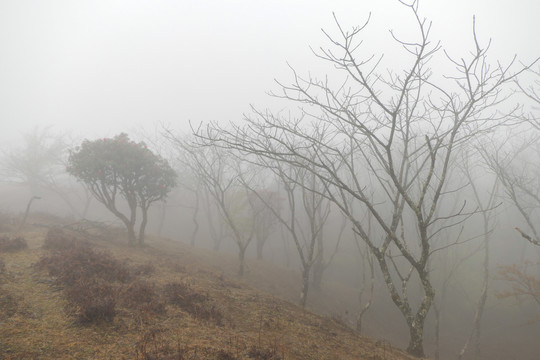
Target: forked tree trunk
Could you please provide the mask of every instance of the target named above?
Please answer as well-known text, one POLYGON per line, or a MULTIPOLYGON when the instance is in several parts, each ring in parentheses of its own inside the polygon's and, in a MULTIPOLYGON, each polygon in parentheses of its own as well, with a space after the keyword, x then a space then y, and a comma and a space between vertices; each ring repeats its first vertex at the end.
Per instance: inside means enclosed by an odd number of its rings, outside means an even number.
MULTIPOLYGON (((408 299, 405 295, 401 297, 398 292, 392 279, 390 273, 384 254, 376 249, 372 249, 377 260, 384 277, 385 282, 390 293, 392 300, 402 314, 405 319, 409 329, 410 338, 407 350, 408 353, 417 357, 424 357, 423 340, 423 333, 426 317, 432 305, 435 293, 430 281, 428 273, 425 269, 417 272, 424 291, 424 296, 415 314, 414 315, 408 299)), ((406 288, 402 291, 406 295, 406 288)))
POLYGON ((149 206, 142 206, 142 219, 139 230, 137 245, 140 246, 144 245, 145 233, 146 226, 148 221, 148 210, 149 206))
POLYGON ((310 276, 311 266, 305 264, 302 273, 302 288, 300 296, 300 306, 305 307, 307 303, 307 297, 309 289, 309 280, 310 276))
POLYGON ((239 265, 238 276, 242 277, 244 274, 245 256, 246 248, 248 248, 243 246, 239 244, 239 250, 238 254, 239 260, 239 265))

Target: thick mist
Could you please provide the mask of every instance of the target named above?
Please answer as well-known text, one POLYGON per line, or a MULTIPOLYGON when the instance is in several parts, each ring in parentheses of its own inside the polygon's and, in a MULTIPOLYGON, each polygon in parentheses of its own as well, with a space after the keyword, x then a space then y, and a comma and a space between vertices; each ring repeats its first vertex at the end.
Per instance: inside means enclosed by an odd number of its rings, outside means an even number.
POLYGON ((220 2, 113 2, 92 3, 16 1, 0 4, 0 212, 14 218, 14 228, 29 214, 49 214, 74 222, 84 219, 109 224, 125 230, 127 221, 137 230, 144 221, 147 238, 138 245, 151 246, 156 235, 230 260, 235 266, 212 264, 221 272, 335 320, 363 335, 406 349, 411 355, 442 359, 535 359, 540 350, 537 338, 540 327, 540 114, 540 77, 537 15, 540 5, 526 0, 505 4, 431 1, 409 5, 390 0, 368 3, 308 1, 261 4, 246 1, 220 2), (121 133, 129 134, 129 142, 142 151, 126 162, 119 151, 105 149, 77 175, 73 170, 75 155, 87 144, 125 146, 121 133), (138 162, 147 154, 150 160, 174 169, 174 179, 164 186, 158 170, 138 162), (119 175, 140 183, 127 190, 119 175), (106 186, 117 199, 107 202, 101 192, 106 186))

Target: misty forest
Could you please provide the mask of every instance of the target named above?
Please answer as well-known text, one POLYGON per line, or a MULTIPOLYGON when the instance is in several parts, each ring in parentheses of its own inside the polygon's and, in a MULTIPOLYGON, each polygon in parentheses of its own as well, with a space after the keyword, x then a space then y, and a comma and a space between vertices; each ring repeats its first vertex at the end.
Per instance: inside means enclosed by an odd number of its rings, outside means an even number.
MULTIPOLYGON (((493 41, 480 30, 474 17, 459 52, 448 50, 432 33, 433 22, 424 16, 418 1, 393 3, 404 10, 411 32, 390 31, 392 50, 383 54, 370 39, 371 14, 358 15, 356 26, 345 25, 335 13, 332 27, 322 29, 323 43, 309 45, 318 69, 289 64, 287 74, 277 77, 265 103, 245 104, 244 116, 234 119, 160 121, 148 118, 153 130, 132 129, 91 137, 68 126, 60 128, 44 123, 24 132, 17 143, 0 147, 0 359, 348 359, 538 359, 540 326, 540 59, 508 55, 504 61, 490 54, 493 41)), ((0 119, 2 129, 9 127, 9 119, 0 119)))

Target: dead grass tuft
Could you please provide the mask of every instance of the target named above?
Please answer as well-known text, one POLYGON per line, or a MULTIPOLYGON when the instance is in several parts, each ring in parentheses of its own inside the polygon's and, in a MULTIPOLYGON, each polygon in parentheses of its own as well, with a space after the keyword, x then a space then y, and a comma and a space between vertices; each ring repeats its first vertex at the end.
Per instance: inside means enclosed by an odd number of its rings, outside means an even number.
POLYGON ((75 316, 80 323, 89 323, 101 321, 112 321, 116 314, 116 291, 113 285, 99 278, 81 278, 66 289, 65 294, 68 301, 67 309, 69 314, 75 316))
POLYGON ((176 305, 196 318, 200 320, 211 321, 219 326, 223 326, 223 316, 220 310, 213 304, 209 302, 208 296, 196 291, 186 284, 184 283, 176 282, 174 283, 169 283, 164 286, 164 295, 169 303, 176 305))
POLYGON ((123 306, 141 311, 149 311, 158 314, 164 314, 166 311, 165 305, 160 296, 153 285, 147 281, 137 280, 132 283, 122 290, 120 297, 123 306))
POLYGON ((250 359, 261 360, 282 360, 281 356, 280 356, 277 348, 263 348, 256 346, 252 346, 249 350, 247 354, 250 359))
POLYGON ((1 279, 1 278, 5 276, 7 274, 4 260, 1 257, 0 259, 0 281, 1 279))
POLYGON ((155 273, 156 272, 156 268, 151 262, 147 262, 147 263, 139 265, 133 266, 132 270, 132 274, 136 276, 142 275, 145 276, 151 275, 155 273))
POLYGON ((3 252, 15 252, 23 250, 27 248, 28 246, 26 240, 22 237, 18 236, 13 238, 7 236, 3 236, 1 237, 0 238, 0 251, 3 252))
POLYGON ((90 248, 85 246, 79 246, 56 252, 48 256, 43 256, 35 266, 39 269, 43 269, 48 271, 49 275, 55 278, 58 285, 70 286, 81 279, 89 279, 96 277, 109 282, 118 281, 124 283, 132 279, 132 275, 126 264, 114 258, 108 252, 97 252, 90 248))
POLYGON ((78 247, 83 245, 82 241, 74 237, 67 234, 62 228, 56 226, 49 229, 46 234, 43 245, 43 249, 54 250, 63 250, 78 247))
POLYGON ((8 291, 2 289, 0 293, 0 320, 8 318, 14 315, 17 311, 19 306, 18 306, 20 299, 19 299, 8 291))

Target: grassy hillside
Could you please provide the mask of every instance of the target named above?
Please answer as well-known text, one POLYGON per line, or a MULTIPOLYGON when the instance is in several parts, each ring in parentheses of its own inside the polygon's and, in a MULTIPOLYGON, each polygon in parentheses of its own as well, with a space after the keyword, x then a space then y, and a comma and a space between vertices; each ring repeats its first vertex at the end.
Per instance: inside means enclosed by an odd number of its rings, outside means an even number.
MULTIPOLYGON (((27 247, 14 242, 9 226, 4 226, 0 235, 4 240, 0 245, 0 359, 215 359, 219 360, 242 359, 411 359, 403 352, 392 348, 385 342, 363 337, 332 319, 315 315, 295 305, 255 289, 215 268, 216 259, 221 259, 223 266, 234 267, 234 259, 157 238, 149 238, 145 248, 131 248, 125 245, 124 237, 116 231, 97 231, 86 224, 66 230, 49 230, 54 225, 66 226, 53 218, 41 218, 30 222, 46 226, 32 226, 18 235, 27 242, 27 247)), ((252 263, 252 272, 257 274, 257 281, 264 282, 265 270, 272 276, 271 269, 256 269, 252 263)))

